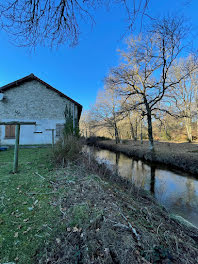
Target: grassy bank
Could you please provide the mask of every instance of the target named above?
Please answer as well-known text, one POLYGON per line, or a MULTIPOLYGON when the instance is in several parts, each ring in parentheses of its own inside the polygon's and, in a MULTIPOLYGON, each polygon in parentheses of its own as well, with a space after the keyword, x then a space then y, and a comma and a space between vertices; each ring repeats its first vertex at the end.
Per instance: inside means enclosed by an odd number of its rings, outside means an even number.
POLYGON ((50 264, 55 263, 79 264, 114 263, 126 264, 131 263, 198 263, 198 232, 196 228, 184 226, 169 216, 165 209, 158 205, 152 196, 145 192, 136 188, 110 172, 102 165, 97 164, 92 158, 80 155, 77 162, 68 163, 64 168, 54 168, 49 161, 49 149, 22 149, 20 153, 20 172, 14 175, 9 173, 12 167, 11 160, 13 153, 9 151, 0 153, 1 196, 0 213, 0 263, 11 262, 23 264, 32 263, 50 264))
POLYGON ((37 251, 49 237, 53 234, 56 221, 56 218, 60 212, 56 207, 50 206, 57 194, 52 188, 50 182, 54 177, 54 173, 48 155, 50 149, 44 148, 46 149, 21 149, 19 156, 19 173, 15 174, 10 173, 12 172, 13 150, 2 152, 0 152, 0 263, 12 261, 18 263, 33 263, 33 258, 37 251))
POLYGON ((116 144, 114 140, 96 140, 90 140, 90 144, 106 149, 116 152, 120 152, 130 157, 135 157, 139 158, 143 160, 156 162, 162 164, 167 165, 170 167, 179 169, 193 174, 198 175, 198 143, 177 143, 159 142, 155 142, 155 152, 153 153, 149 150, 149 146, 148 141, 144 141, 142 145, 139 141, 133 141, 129 140, 122 143, 116 144))

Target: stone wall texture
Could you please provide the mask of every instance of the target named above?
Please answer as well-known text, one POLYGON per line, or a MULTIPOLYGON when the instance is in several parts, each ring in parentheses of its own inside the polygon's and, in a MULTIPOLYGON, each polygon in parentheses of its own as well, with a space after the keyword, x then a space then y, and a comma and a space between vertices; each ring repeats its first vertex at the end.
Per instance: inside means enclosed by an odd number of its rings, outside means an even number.
MULTIPOLYGON (((64 113, 66 104, 73 109, 73 103, 61 96, 55 92, 49 89, 44 85, 37 81, 33 80, 11 89, 4 92, 5 98, 4 100, 0 101, 0 120, 7 119, 19 119, 17 120, 24 119, 30 120, 39 119, 64 119, 64 113)), ((77 119, 77 112, 78 110, 75 104, 75 116, 77 119)))
MULTIPOLYGON (((16 87, 8 90, 3 93, 5 97, 0 103, 0 122, 21 121, 26 122, 24 121, 36 122, 36 126, 32 125, 25 126, 21 126, 20 139, 20 144, 51 144, 52 140, 52 132, 45 129, 56 129, 57 124, 65 124, 65 110, 66 106, 71 109, 71 113, 75 112, 75 118, 77 121, 78 115, 78 109, 77 105, 53 91, 48 88, 43 84, 36 80, 32 80, 16 87), (35 133, 36 130, 42 131, 39 134, 35 133)), ((0 128, 0 145, 12 145, 15 143, 15 139, 7 139, 5 136, 5 126, 1 125, 0 128)), ((55 141, 57 141, 59 137, 56 137, 56 130, 55 132, 55 141)))

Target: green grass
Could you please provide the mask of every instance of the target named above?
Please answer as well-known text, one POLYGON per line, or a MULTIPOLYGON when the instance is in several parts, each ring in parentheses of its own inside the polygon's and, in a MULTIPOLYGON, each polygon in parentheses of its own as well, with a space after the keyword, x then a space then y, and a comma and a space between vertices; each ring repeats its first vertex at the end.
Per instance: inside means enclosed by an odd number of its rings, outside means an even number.
POLYGON ((88 222, 89 217, 90 209, 88 205, 86 204, 79 204, 81 205, 77 205, 73 207, 70 213, 71 217, 71 222, 70 220, 69 226, 72 227, 78 226, 79 227, 83 227, 83 225, 87 220, 88 222))
POLYGON ((55 231, 53 225, 57 220, 58 215, 60 215, 60 211, 57 207, 52 205, 52 201, 57 194, 55 193, 50 182, 54 178, 53 167, 49 159, 50 148, 41 148, 37 149, 20 149, 19 156, 19 173, 15 174, 11 174, 13 163, 13 150, 9 150, 4 152, 0 152, 0 263, 9 262, 13 262, 23 264, 32 264, 34 257, 39 250, 48 239, 54 235, 55 231))

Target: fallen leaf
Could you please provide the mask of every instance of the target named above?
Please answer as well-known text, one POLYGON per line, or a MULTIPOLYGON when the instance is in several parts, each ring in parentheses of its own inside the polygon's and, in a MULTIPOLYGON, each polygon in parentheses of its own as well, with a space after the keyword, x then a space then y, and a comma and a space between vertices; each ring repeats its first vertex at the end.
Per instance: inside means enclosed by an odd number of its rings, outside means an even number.
POLYGON ((137 250, 135 250, 135 253, 138 255, 140 255, 140 252, 137 250))
POLYGON ((38 202, 38 201, 37 199, 34 203, 35 206, 38 202))
POLYGON ((73 230, 73 232, 78 232, 80 230, 76 227, 74 227, 73 230))
POLYGON ((58 244, 62 243, 60 242, 62 241, 58 238, 56 238, 57 245, 58 244))
POLYGON ((15 238, 18 238, 18 233, 17 231, 14 235, 15 238))
POLYGON ((110 251, 109 248, 105 248, 104 250, 106 254, 109 254, 110 251))
POLYGON ((28 227, 26 231, 23 232, 23 234, 25 234, 31 230, 31 227, 28 227))

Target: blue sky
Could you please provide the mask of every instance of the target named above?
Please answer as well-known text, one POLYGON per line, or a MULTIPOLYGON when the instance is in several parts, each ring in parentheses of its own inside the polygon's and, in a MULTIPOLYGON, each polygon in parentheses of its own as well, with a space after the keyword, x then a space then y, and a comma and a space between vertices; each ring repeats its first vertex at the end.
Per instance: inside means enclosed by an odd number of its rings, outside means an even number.
MULTIPOLYGON (((124 13, 117 7, 108 12, 106 9, 100 9, 95 12, 95 20, 96 24, 93 28, 88 24, 83 24, 81 28, 82 33, 80 37, 79 45, 73 48, 68 47, 66 44, 58 48, 51 49, 47 47, 38 47, 33 53, 27 48, 17 47, 10 43, 6 33, 0 32, 0 86, 1 86, 32 73, 83 105, 84 109, 88 109, 90 104, 94 103, 98 90, 103 88, 103 80, 112 66, 116 66, 120 60, 116 49, 124 47, 124 40, 122 37, 123 33, 126 32, 126 18, 124 13)), ((195 29, 198 28, 198 20, 197 16, 198 4, 197 0, 191 0, 191 4, 187 4, 188 0, 150 0, 151 2, 149 10, 149 14, 154 17, 168 13, 175 14, 179 13, 184 14, 190 19, 195 29)), ((139 30, 137 26, 137 31, 139 30)))

